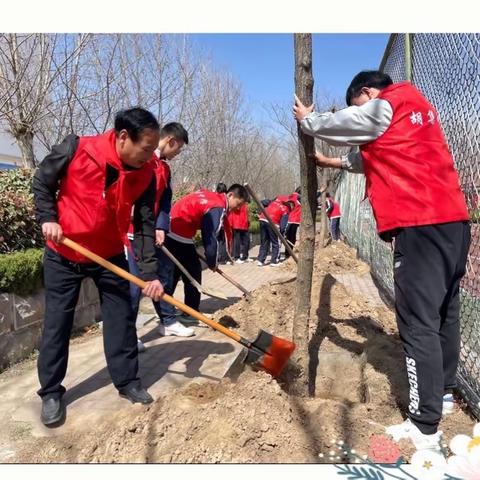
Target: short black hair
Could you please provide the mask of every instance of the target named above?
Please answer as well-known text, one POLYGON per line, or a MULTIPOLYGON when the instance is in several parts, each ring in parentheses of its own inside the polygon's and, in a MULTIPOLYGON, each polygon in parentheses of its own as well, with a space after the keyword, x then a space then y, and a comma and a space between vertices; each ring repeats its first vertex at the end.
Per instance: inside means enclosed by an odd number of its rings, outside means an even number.
POLYGON ((393 84, 391 77, 387 74, 377 70, 371 70, 367 71, 362 71, 353 78, 346 92, 346 104, 351 107, 352 100, 358 96, 363 88, 366 87, 376 88, 381 90, 393 84))
POLYGON ((227 187, 225 183, 220 182, 220 183, 217 184, 216 189, 216 193, 226 193, 227 191, 227 187))
POLYGON ((290 210, 293 210, 295 205, 293 201, 289 200, 285 202, 283 202, 285 206, 286 205, 290 210))
POLYGON ((300 186, 295 189, 295 193, 298 193, 300 196, 301 192, 301 186, 300 186))
POLYGON ((147 110, 140 107, 134 107, 116 112, 114 124, 114 128, 117 135, 123 130, 126 130, 129 136, 133 142, 137 142, 140 136, 144 130, 149 129, 159 131, 160 127, 158 122, 153 114, 147 110))
POLYGON ((227 193, 229 193, 233 192, 235 197, 243 200, 246 202, 250 201, 249 200, 249 196, 248 192, 245 187, 240 184, 235 183, 231 185, 228 189, 227 193))
POLYGON ((189 143, 188 132, 183 126, 183 125, 177 122, 172 122, 164 125, 161 129, 160 133, 160 137, 163 138, 166 136, 173 136, 175 139, 180 140, 187 144, 189 143))

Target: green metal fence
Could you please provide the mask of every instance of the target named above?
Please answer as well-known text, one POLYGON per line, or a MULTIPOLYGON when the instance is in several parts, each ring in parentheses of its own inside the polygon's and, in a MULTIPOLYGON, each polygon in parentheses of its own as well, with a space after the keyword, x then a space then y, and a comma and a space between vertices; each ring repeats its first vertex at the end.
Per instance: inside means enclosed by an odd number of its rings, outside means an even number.
MULTIPOLYGON (((458 375, 460 391, 475 415, 480 418, 480 208, 479 200, 480 184, 480 34, 391 34, 380 68, 391 76, 394 81, 411 80, 425 95, 436 108, 459 174, 472 219, 472 241, 466 274, 461 287, 461 328, 462 338, 461 355, 458 375)), ((342 208, 342 230, 349 243, 357 248, 360 256, 371 265, 373 275, 382 290, 388 297, 393 298, 393 260, 390 246, 379 239, 375 232, 375 225, 368 200, 364 200, 365 192, 365 181, 363 176, 343 173, 336 195, 342 208)))

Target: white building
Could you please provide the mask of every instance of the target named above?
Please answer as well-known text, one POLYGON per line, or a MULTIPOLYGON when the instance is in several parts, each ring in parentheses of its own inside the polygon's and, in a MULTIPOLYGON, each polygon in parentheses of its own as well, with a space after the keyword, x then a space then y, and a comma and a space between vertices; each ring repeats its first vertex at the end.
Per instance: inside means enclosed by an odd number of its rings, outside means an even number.
POLYGON ((0 170, 6 169, 17 168, 22 166, 22 159, 20 150, 14 138, 4 131, 0 131, 0 170))

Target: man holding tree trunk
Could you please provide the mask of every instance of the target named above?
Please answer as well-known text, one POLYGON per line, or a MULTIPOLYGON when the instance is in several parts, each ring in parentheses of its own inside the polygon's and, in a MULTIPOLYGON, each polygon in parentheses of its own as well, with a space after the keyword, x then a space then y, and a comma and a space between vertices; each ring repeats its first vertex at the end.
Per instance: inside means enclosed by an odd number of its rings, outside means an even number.
POLYGON ((437 428, 443 414, 453 410, 452 390, 456 385, 456 374, 460 345, 459 320, 459 285, 465 271, 470 239, 469 215, 456 170, 439 122, 437 112, 424 96, 409 82, 393 83, 389 76, 379 71, 364 71, 355 76, 347 90, 346 101, 348 107, 335 113, 318 113, 313 111, 313 105, 307 107, 296 98, 294 114, 304 133, 323 140, 334 146, 358 146, 360 150, 338 158, 329 158, 319 153, 314 154, 318 166, 343 169, 366 176, 367 192, 377 224, 378 233, 383 240, 394 243, 394 263, 395 302, 398 328, 404 346, 409 384, 408 419, 403 423, 386 429, 395 439, 410 438, 418 449, 439 449, 440 433, 437 428))

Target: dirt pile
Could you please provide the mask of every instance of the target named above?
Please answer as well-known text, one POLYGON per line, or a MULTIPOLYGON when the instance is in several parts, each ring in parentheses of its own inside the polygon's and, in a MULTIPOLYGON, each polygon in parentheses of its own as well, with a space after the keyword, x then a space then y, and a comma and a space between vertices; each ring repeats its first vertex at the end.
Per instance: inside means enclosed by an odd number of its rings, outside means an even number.
MULTIPOLYGON (((135 406, 128 413, 114 414, 104 424, 92 426, 91 431, 35 441, 35 446, 26 444, 15 460, 33 462, 117 462, 206 463, 319 462, 328 456, 333 441, 342 440, 362 455, 367 454, 372 436, 383 434, 385 426, 402 421, 401 411, 405 411, 407 389, 401 345, 396 331, 394 315, 388 308, 376 306, 363 297, 352 295, 332 276, 337 273, 351 273, 360 277, 369 273, 368 266, 356 259, 354 250, 343 244, 337 243, 316 253, 312 307, 310 354, 311 398, 301 398, 289 394, 289 385, 274 380, 265 373, 246 370, 235 383, 225 380, 219 383, 193 383, 158 400, 147 408, 135 406)), ((215 318, 227 322, 234 319, 243 335, 252 339, 260 328, 290 339, 295 301, 295 280, 259 288, 251 297, 216 313, 215 318)), ((461 410, 445 419, 441 426, 448 440, 454 434, 471 432, 473 421, 461 410)), ((411 452, 411 445, 401 444, 405 456, 411 452)), ((282 267, 287 271, 296 268, 291 262, 282 267)), ((335 458, 339 461, 349 458, 335 458)))

